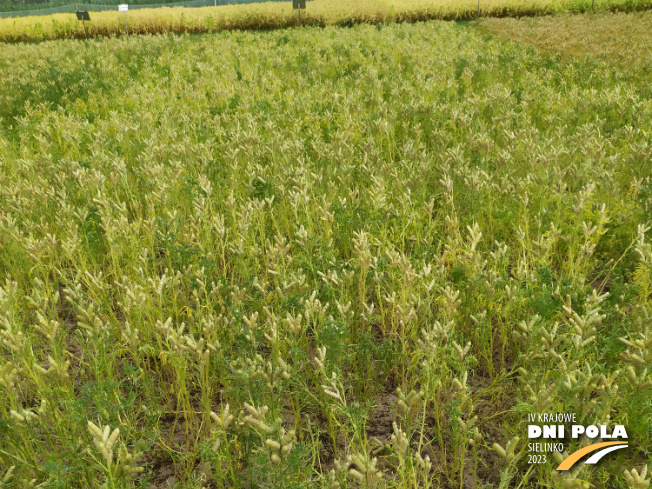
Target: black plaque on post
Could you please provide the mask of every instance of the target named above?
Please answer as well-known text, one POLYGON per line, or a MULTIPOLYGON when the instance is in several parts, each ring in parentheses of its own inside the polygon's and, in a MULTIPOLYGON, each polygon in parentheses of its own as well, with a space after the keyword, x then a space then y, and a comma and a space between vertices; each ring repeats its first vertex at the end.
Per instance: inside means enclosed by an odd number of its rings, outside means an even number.
POLYGON ((297 12, 297 26, 301 25, 300 17, 300 13, 301 9, 305 10, 306 6, 305 0, 293 0, 293 7, 297 12))
POLYGON ((78 20, 83 21, 84 31, 85 31, 85 35, 87 38, 87 32, 85 24, 86 21, 90 21, 89 11, 76 11, 76 15, 78 20))

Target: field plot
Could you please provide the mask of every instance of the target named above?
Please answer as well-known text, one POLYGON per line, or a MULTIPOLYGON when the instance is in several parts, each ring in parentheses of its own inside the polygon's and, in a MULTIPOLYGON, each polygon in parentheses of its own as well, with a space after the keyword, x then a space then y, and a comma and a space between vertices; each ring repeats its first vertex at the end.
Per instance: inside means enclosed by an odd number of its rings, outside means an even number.
MULTIPOLYGON (((652 0, 481 0, 479 6, 476 0, 310 0, 303 15, 303 24, 310 26, 350 26, 362 23, 415 22, 435 19, 452 20, 475 19, 477 15, 492 17, 529 16, 564 12, 607 11, 634 11, 652 8, 652 0)), ((196 8, 165 8, 133 10, 128 15, 132 34, 195 33, 229 30, 272 29, 296 26, 296 16, 290 1, 196 8)), ((0 41, 38 41, 51 39, 125 35, 124 15, 116 11, 93 12, 86 32, 83 26, 71 13, 42 16, 0 19, 0 41)))
POLYGON ((533 45, 549 53, 556 53, 577 58, 588 56, 602 60, 622 68, 635 68, 644 76, 649 76, 652 70, 652 10, 638 13, 624 13, 589 15, 561 15, 538 18, 521 18, 485 19, 477 25, 482 31, 510 37, 533 45))
MULTIPOLYGON (((565 59, 458 24, 433 22, 353 27, 63 41, 4 46, 0 54, 0 462, 0 478, 7 487, 345 488, 646 487, 637 480, 652 450, 652 309, 652 178, 652 88, 636 66, 620 70, 596 59, 565 59), (527 414, 575 413, 580 424, 624 424, 630 447, 568 472, 554 472, 563 455, 532 464, 527 446, 527 414)), ((592 440, 565 440, 565 455, 592 440)))

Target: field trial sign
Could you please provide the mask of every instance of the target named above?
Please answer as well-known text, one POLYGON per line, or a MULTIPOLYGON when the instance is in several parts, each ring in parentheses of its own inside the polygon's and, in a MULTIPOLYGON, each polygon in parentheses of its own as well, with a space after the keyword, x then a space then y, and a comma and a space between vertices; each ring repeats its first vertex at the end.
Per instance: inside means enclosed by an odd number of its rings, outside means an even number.
POLYGON ((124 12, 128 11, 128 4, 121 4, 118 6, 118 10, 124 12))

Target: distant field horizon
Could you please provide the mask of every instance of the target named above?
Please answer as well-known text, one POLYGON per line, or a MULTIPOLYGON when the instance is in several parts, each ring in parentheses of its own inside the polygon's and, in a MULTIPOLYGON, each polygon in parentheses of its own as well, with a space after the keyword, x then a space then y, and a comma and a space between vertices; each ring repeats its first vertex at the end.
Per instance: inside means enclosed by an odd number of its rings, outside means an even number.
POLYGON ((57 0, 29 1, 19 0, 15 1, 9 0, 0 1, 0 14, 29 12, 33 11, 44 10, 80 5, 82 10, 87 9, 89 5, 95 5, 99 7, 116 7, 121 4, 127 3, 132 8, 152 7, 169 6, 186 6, 190 7, 213 6, 219 6, 232 4, 249 3, 261 3, 265 1, 278 2, 283 0, 181 0, 169 2, 165 2, 160 0, 135 0, 131 1, 119 0, 91 0, 76 2, 69 0, 57 0))
MULTIPOLYGON (((408 0, 366 0, 358 2, 347 0, 311 0, 301 15, 302 25, 319 27, 334 26, 348 27, 359 24, 380 24, 398 22, 413 22, 433 20, 470 20, 479 17, 522 17, 566 13, 644 11, 652 8, 652 0, 536 0, 525 2, 521 0, 408 0)), ((250 3, 244 1, 240 4, 223 5, 192 8, 141 8, 130 10, 127 16, 130 34, 203 33, 224 30, 265 30, 297 26, 296 14, 290 2, 273 1, 250 3)), ((126 34, 125 17, 117 9, 93 13, 91 20, 84 25, 77 20, 73 12, 57 13, 42 16, 14 17, 0 18, 0 42, 27 42, 60 39, 121 36, 126 34)))

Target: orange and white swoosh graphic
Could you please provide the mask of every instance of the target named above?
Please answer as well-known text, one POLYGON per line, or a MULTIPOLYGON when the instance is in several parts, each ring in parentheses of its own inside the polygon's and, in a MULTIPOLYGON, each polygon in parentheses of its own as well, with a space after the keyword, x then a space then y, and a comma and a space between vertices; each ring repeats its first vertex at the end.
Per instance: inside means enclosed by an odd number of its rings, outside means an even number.
POLYGON ((571 469, 574 464, 584 456, 597 450, 600 450, 589 458, 585 463, 588 464, 595 464, 604 456, 611 452, 628 446, 628 442, 619 441, 617 442, 606 442, 594 444, 581 449, 575 452, 564 460, 557 468, 558 471, 567 470, 571 469))

